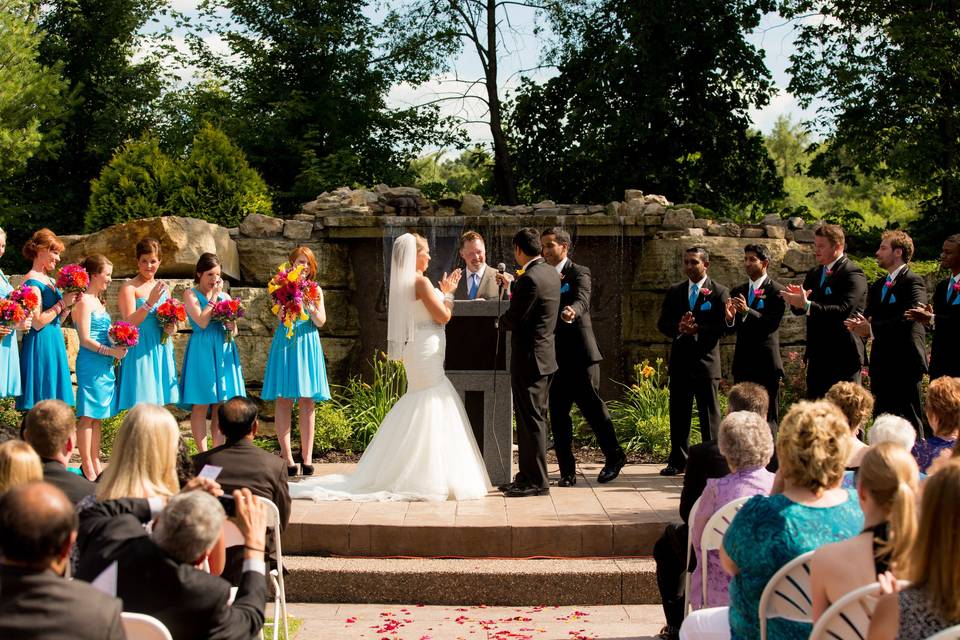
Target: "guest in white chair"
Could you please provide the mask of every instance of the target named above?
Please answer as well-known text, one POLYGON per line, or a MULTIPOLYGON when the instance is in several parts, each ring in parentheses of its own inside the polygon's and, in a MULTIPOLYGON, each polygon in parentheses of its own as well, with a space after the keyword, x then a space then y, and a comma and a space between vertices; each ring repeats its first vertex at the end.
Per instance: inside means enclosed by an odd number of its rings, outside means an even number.
POLYGON ((861 534, 850 539, 823 546, 817 550, 811 563, 811 585, 813 605, 813 620, 817 620, 830 605, 844 595, 860 587, 877 581, 877 576, 888 571, 901 577, 907 554, 916 536, 917 525, 916 506, 918 486, 918 467, 909 451, 889 441, 870 448, 864 456, 857 474, 856 487, 864 517, 864 528, 861 534))
POLYGON ((867 449, 868 445, 860 439, 862 431, 865 429, 867 421, 872 415, 875 402, 873 395, 862 385, 852 382, 843 381, 835 384, 829 389, 824 399, 833 403, 839 408, 846 418, 849 426, 850 450, 848 454, 847 469, 852 470, 857 468, 867 449))

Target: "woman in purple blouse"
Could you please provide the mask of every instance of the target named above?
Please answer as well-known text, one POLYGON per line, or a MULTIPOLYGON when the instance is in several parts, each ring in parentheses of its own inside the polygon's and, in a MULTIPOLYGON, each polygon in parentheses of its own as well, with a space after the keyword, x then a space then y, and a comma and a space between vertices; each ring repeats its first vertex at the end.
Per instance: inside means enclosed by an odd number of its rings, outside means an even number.
POLYGON ((691 538, 696 558, 696 568, 691 577, 691 588, 690 601, 695 610, 704 606, 716 607, 729 605, 728 589, 731 577, 722 569, 717 551, 708 551, 707 565, 707 602, 705 606, 701 600, 702 569, 705 561, 700 554, 700 542, 706 525, 711 516, 728 503, 739 498, 770 494, 775 475, 765 469, 773 454, 773 441, 768 423, 756 413, 745 411, 730 413, 720 424, 718 436, 718 446, 730 469, 730 473, 722 478, 709 479, 701 497, 695 518, 691 523, 691 538))

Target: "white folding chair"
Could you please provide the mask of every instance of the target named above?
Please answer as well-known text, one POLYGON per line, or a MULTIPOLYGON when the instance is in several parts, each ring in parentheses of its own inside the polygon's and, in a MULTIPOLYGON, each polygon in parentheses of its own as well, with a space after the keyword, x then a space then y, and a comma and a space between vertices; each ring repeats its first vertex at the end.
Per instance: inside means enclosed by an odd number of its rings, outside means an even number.
POLYGON ((780 618, 800 622, 812 622, 812 601, 810 593, 810 564, 814 551, 810 551, 793 559, 776 572, 767 583, 762 593, 758 608, 761 640, 767 640, 767 618, 780 618))
POLYGON ((127 612, 121 612, 121 620, 125 635, 128 640, 172 640, 171 634, 161 621, 151 616, 143 614, 127 612))
MULTIPOLYGON (((864 640, 867 636, 870 624, 880 593, 880 583, 873 583, 851 591, 840 598, 829 607, 815 624, 809 640, 864 640)), ((901 589, 909 586, 909 581, 898 581, 901 589)))
POLYGON ((927 640, 956 640, 960 639, 960 625, 956 625, 943 630, 928 638, 927 640))
MULTIPOLYGON (((268 573, 274 590, 274 618, 272 624, 273 630, 272 639, 277 640, 278 636, 278 621, 282 617, 283 630, 285 639, 289 638, 287 611, 283 573, 283 567, 281 545, 281 534, 280 530, 281 524, 279 511, 275 503, 266 498, 258 496, 258 500, 266 506, 267 527, 273 529, 274 551, 277 567, 268 573)), ((261 631, 261 639, 263 636, 263 631, 261 631)))
MULTIPOLYGON (((723 537, 736 514, 752 496, 746 496, 729 502, 716 511, 708 520, 701 535, 700 547, 701 576, 701 601, 703 609, 709 607, 707 600, 708 573, 707 568, 708 564, 707 557, 709 551, 721 549, 723 537)), ((691 518, 690 522, 692 527, 693 522, 691 518)))
POLYGON ((692 530, 692 523, 694 522, 700 504, 701 498, 697 498, 688 515, 688 535, 686 547, 686 562, 684 566, 685 579, 684 586, 684 601, 683 614, 684 618, 688 615, 689 609, 691 582, 691 573, 689 569, 692 552, 692 540, 691 536, 692 530))

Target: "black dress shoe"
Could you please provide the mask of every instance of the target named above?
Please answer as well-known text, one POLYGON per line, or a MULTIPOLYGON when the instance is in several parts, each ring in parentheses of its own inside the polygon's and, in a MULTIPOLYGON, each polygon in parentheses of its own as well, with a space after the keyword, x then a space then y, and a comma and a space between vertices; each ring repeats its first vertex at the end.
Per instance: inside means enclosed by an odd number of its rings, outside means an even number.
POLYGON ((671 465, 668 465, 658 473, 662 476, 675 476, 679 474, 683 473, 683 470, 677 468, 671 465))
POLYGON ((621 451, 619 456, 610 461, 607 461, 598 476, 598 483, 607 483, 618 477, 627 460, 625 454, 621 451))
POLYGON ((519 485, 519 484, 504 492, 504 497, 524 497, 545 495, 549 494, 549 487, 537 487, 530 485, 519 485))
POLYGON ((562 475, 557 484, 558 487, 570 487, 576 485, 576 474, 571 474, 569 475, 562 475))

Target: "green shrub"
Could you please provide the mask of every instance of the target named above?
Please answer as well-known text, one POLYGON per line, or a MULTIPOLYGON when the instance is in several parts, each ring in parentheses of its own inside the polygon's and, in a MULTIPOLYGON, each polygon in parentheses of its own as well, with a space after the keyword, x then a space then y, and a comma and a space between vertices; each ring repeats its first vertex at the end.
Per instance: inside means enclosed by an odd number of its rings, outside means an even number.
POLYGON ((20 426, 23 414, 15 408, 15 398, 2 398, 0 401, 0 442, 10 439, 15 439, 19 437, 20 426))
POLYGON ((122 411, 113 417, 102 420, 101 425, 101 453, 104 458, 109 459, 112 454, 113 446, 120 427, 128 411, 122 411))
POLYGON ((314 446, 316 450, 321 452, 332 450, 351 451, 353 443, 353 432, 350 421, 341 409, 329 402, 318 403, 315 414, 315 429, 314 446))
POLYGON ((333 399, 325 404, 338 410, 348 421, 352 435, 353 449, 363 452, 375 434, 385 416, 401 396, 405 393, 407 385, 403 365, 399 362, 389 360, 381 353, 373 359, 373 384, 365 382, 358 376, 351 378, 347 384, 334 390, 333 399))

